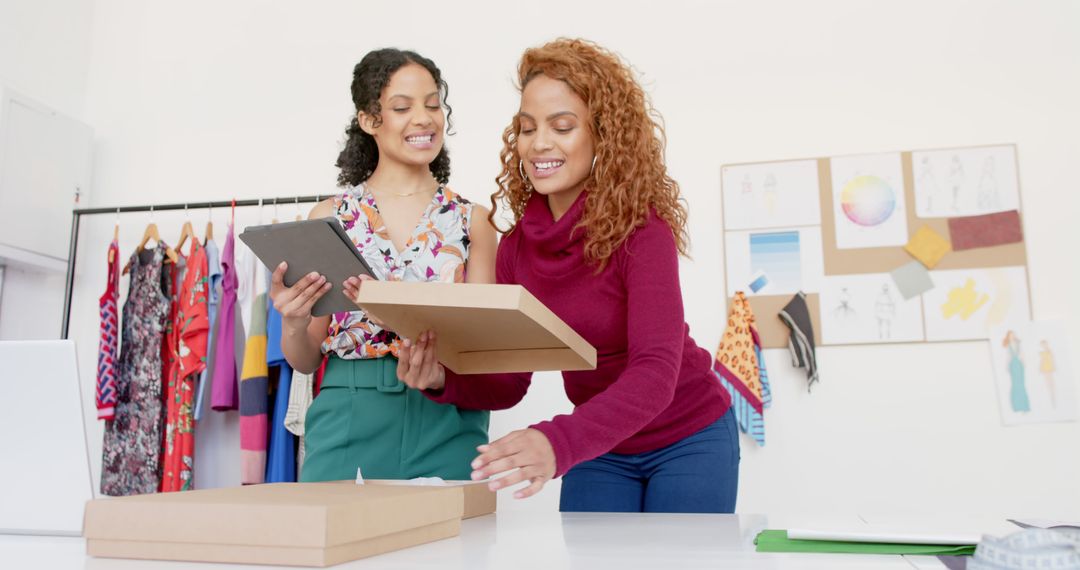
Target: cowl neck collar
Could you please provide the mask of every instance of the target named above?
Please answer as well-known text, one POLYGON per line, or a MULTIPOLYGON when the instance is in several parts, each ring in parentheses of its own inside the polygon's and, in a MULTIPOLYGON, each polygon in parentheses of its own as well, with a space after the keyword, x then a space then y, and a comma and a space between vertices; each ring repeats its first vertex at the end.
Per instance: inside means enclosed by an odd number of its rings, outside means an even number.
POLYGON ((519 226, 526 239, 534 244, 541 252, 552 254, 571 250, 586 238, 585 228, 575 228, 583 216, 588 190, 581 192, 573 204, 559 220, 554 219, 548 204, 547 197, 534 191, 528 202, 519 226))

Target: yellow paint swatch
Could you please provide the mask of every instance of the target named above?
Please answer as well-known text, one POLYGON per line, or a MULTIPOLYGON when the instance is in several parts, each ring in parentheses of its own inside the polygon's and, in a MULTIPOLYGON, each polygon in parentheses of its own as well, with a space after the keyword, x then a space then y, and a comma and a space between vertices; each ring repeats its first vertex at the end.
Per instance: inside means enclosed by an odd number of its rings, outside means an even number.
POLYGON ((934 268, 947 253, 951 251, 951 245, 945 238, 928 226, 923 224, 907 244, 904 249, 929 269, 934 268))

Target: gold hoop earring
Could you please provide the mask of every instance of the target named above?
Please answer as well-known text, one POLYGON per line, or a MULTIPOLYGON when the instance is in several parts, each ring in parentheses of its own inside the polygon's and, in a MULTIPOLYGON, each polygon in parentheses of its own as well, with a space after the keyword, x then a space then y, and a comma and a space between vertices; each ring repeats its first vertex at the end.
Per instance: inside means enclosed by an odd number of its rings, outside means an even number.
POLYGON ((597 157, 595 154, 590 168, 590 173, 588 174, 592 175, 595 169, 597 157))
POLYGON ((531 183, 525 173, 523 169, 523 161, 519 159, 519 174, 523 182, 524 188, 527 191, 531 190, 531 183))

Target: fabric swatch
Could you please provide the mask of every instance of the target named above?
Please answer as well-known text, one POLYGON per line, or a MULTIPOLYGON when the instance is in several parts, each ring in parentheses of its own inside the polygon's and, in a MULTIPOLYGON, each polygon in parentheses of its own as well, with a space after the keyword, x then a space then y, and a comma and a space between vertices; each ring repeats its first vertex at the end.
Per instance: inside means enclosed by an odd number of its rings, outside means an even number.
POLYGON ((904 249, 929 269, 933 269, 952 248, 949 241, 928 226, 923 225, 908 242, 904 249))
POLYGON ((950 218, 948 222, 952 243, 952 249, 956 251, 1001 245, 1023 241, 1023 234, 1018 210, 1010 211, 971 217, 950 218))
POLYGON ((918 261, 913 261, 892 271, 890 275, 904 299, 908 300, 923 293, 932 289, 934 285, 929 272, 923 264, 918 261))

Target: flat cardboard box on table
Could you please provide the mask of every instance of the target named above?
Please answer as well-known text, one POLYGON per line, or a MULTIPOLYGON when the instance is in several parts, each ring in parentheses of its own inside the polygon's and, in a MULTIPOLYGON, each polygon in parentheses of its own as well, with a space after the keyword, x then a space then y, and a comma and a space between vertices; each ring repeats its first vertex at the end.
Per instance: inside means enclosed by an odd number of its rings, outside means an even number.
POLYGON ((591 345, 520 285, 464 284, 364 281, 355 303, 383 322, 402 337, 414 339, 425 330, 435 330, 440 363, 458 374, 595 369, 597 352, 591 345))
MULTIPOLYGON (((466 481, 448 480, 444 485, 461 487, 463 494, 463 520, 495 513, 497 506, 497 494, 489 489, 487 481, 466 481)), ((410 481, 400 480, 366 480, 366 484, 402 486, 411 485, 410 481)), ((340 483, 355 484, 355 481, 341 481, 340 483)))
POLYGON ((459 535, 464 503, 464 489, 460 486, 346 485, 330 482, 326 483, 283 483, 100 499, 87 503, 83 532, 87 542, 87 553, 93 556, 145 559, 308 566, 327 566, 459 535))

